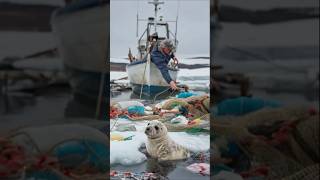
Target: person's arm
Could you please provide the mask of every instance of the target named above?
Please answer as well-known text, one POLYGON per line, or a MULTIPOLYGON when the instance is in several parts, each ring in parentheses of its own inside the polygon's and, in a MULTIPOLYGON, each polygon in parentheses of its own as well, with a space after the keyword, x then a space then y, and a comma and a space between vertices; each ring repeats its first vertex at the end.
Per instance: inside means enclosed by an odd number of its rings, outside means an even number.
POLYGON ((168 66, 167 68, 167 63, 165 62, 165 58, 163 54, 161 52, 157 51, 152 51, 151 55, 151 59, 153 63, 157 66, 166 82, 168 83, 173 90, 176 90, 177 88, 176 84, 172 79, 169 73, 168 66))
POLYGON ((163 77, 166 81, 169 85, 171 81, 173 81, 170 75, 167 67, 161 67, 159 68, 161 73, 163 77))
POLYGON ((154 62, 154 63, 160 71, 163 77, 169 85, 172 80, 169 73, 167 66, 165 63, 167 62, 164 61, 165 57, 160 53, 162 52, 156 51, 152 51, 151 56, 152 62, 154 62))
POLYGON ((163 77, 170 86, 172 90, 177 90, 178 88, 175 81, 171 80, 173 79, 171 78, 167 67, 165 66, 166 67, 162 67, 160 70, 161 73, 163 77))

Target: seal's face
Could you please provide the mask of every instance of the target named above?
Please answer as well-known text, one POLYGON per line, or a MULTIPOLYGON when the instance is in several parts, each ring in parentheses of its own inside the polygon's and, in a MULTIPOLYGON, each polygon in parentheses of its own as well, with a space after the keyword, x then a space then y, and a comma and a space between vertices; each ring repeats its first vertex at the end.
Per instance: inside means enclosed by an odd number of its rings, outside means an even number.
POLYGON ((164 124, 159 121, 155 120, 150 122, 149 122, 145 130, 145 135, 146 133, 147 137, 151 139, 155 139, 166 135, 167 133, 167 129, 164 124))

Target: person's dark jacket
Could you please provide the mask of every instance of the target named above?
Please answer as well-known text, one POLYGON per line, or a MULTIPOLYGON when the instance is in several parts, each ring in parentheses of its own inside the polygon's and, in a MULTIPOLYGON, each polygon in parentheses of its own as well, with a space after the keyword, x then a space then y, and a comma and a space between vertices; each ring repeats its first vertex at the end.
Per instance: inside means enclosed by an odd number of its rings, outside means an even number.
POLYGON ((161 52, 157 42, 154 47, 152 51, 151 52, 151 61, 157 66, 161 73, 163 77, 169 85, 172 80, 171 76, 170 78, 169 70, 168 66, 167 66, 171 58, 174 58, 174 54, 167 55, 161 52))

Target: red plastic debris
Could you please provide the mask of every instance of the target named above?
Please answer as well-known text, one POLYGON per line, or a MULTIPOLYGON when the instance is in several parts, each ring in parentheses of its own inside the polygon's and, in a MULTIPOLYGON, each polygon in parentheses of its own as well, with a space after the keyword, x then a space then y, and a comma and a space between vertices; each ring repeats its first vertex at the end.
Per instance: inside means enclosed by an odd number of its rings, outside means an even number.
POLYGON ((111 107, 110 110, 110 118, 117 118, 119 114, 118 109, 114 108, 111 107))
POLYGON ((190 118, 195 117, 191 114, 187 114, 186 117, 188 118, 190 118))
POLYGON ((199 174, 200 174, 204 176, 205 176, 204 170, 205 172, 206 168, 201 165, 199 165, 200 169, 199 174))
POLYGON ((132 173, 130 172, 125 172, 123 173, 125 177, 131 177, 132 175, 132 173))
POLYGON ((115 172, 114 170, 110 172, 110 176, 113 177, 117 175, 118 174, 116 170, 115 172))
POLYGON ((24 166, 26 159, 25 153, 22 147, 19 146, 14 144, 7 139, 3 138, 0 138, 0 177, 7 177, 11 175, 13 175, 21 171, 24 166))
POLYGON ((192 125, 197 123, 196 122, 192 120, 193 121, 188 121, 188 125, 192 125))

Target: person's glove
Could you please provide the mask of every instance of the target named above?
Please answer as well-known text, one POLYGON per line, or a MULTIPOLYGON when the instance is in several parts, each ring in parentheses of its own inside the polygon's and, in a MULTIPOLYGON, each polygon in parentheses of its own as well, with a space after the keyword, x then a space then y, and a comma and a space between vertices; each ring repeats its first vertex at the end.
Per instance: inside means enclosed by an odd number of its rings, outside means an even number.
POLYGON ((177 66, 179 62, 177 58, 175 57, 174 56, 173 61, 175 66, 177 66))
POLYGON ((173 90, 177 90, 178 88, 175 82, 173 81, 171 81, 170 84, 171 89, 173 90))

